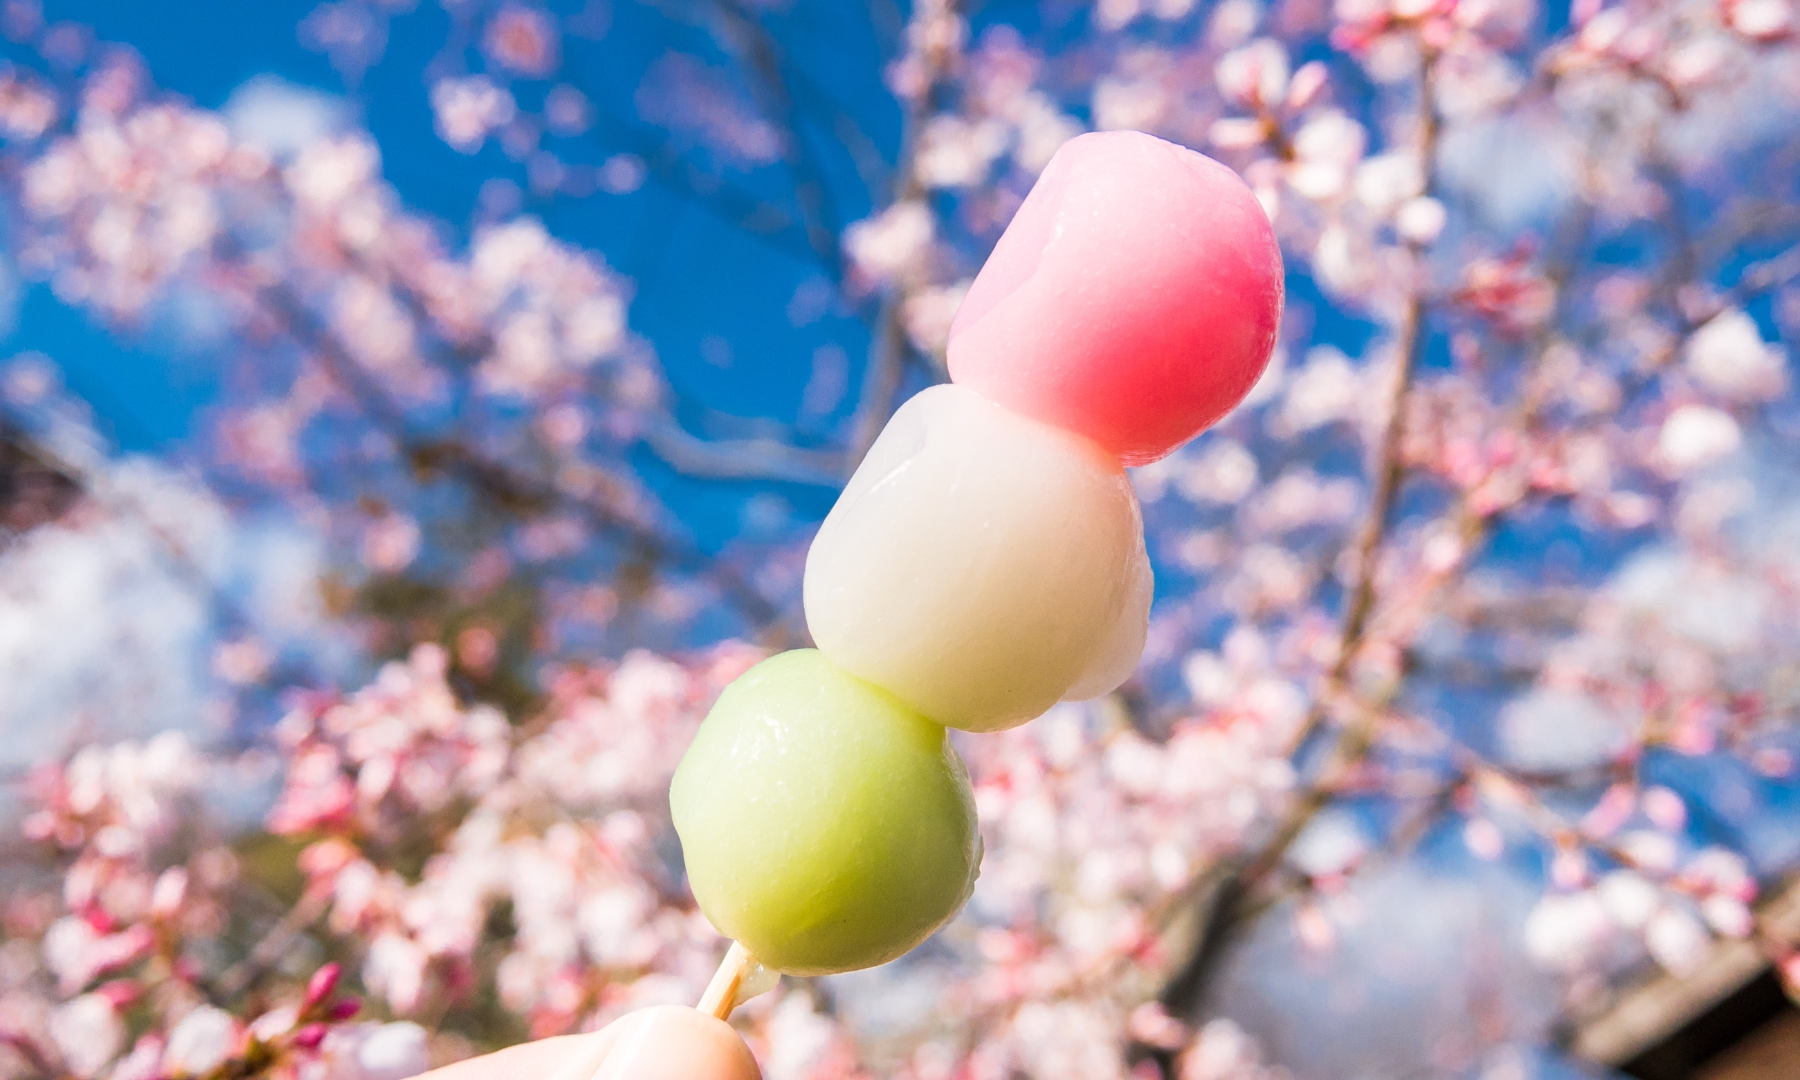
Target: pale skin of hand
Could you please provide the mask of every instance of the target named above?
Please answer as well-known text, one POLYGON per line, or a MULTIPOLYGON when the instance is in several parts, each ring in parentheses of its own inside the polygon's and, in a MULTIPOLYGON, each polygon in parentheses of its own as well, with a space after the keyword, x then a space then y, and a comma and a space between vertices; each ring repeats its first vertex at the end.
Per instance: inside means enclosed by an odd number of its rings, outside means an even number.
POLYGON ((691 1008, 670 1004, 632 1012, 595 1033, 550 1038, 515 1046, 428 1072, 416 1080, 761 1080, 761 1073, 746 1044, 728 1024, 691 1008))

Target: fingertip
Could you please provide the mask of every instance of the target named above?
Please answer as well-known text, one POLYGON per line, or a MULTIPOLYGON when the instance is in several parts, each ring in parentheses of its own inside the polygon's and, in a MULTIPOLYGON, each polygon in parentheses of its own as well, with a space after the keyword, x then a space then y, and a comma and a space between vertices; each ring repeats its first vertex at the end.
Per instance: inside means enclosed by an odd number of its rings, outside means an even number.
POLYGON ((609 1029, 598 1032, 548 1038, 517 1045, 478 1057, 454 1063, 426 1073, 415 1080, 518 1080, 523 1077, 541 1077, 545 1080, 591 1080, 604 1061, 617 1035, 609 1029))
POLYGON ((761 1080, 760 1070, 746 1043, 728 1023, 685 1006, 667 1005, 644 1009, 621 1018, 601 1033, 614 1035, 595 1080, 761 1080))
POLYGON ((685 1006, 665 1005, 631 1012, 598 1032, 538 1040, 446 1066, 420 1076, 417 1080, 642 1080, 762 1080, 760 1069, 745 1042, 729 1024, 685 1006))

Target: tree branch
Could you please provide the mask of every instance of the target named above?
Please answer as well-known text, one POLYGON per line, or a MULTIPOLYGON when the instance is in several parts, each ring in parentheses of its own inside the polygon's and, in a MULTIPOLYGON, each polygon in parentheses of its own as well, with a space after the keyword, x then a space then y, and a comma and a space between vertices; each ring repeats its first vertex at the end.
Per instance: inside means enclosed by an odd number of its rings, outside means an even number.
MULTIPOLYGON (((1298 755, 1324 725, 1334 700, 1347 685, 1376 605, 1375 575, 1380 552, 1389 533, 1406 470, 1403 452, 1409 399, 1424 344, 1428 301, 1423 290, 1415 288, 1403 311, 1396 334, 1395 352, 1397 365, 1389 395, 1389 414, 1375 461, 1376 485, 1368 511, 1351 550, 1356 582, 1347 601, 1339 628, 1337 654, 1290 746, 1290 756, 1298 755)), ((1225 868, 1209 914, 1189 957, 1166 987, 1162 1000, 1178 1016, 1197 1009, 1252 895, 1279 864, 1305 827, 1330 800, 1343 773, 1360 763, 1375 743, 1378 713, 1360 713, 1339 735, 1324 763, 1265 841, 1245 858, 1225 868)), ((1434 78, 1435 52, 1421 43, 1418 102, 1421 164, 1427 193, 1435 188, 1435 162, 1440 129, 1434 78)), ((1423 249, 1413 244, 1415 259, 1423 257, 1423 249)))
POLYGON ((841 223, 821 166, 800 129, 799 116, 776 41, 766 26, 734 0, 716 0, 717 10, 746 65, 754 75, 762 112, 779 133, 783 159, 793 183, 794 195, 810 246, 831 272, 833 280, 842 280, 841 223))
POLYGON ((533 513, 559 506, 579 512, 597 529, 633 546, 651 562, 667 562, 693 571, 714 582, 721 594, 772 647, 785 647, 796 639, 782 612, 733 567, 611 505, 602 495, 589 491, 571 491, 558 484, 539 479, 483 455, 462 442, 419 434, 391 396, 315 318, 300 300, 283 286, 271 286, 261 293, 269 311, 289 336, 309 349, 328 374, 369 417, 382 427, 405 459, 415 467, 440 471, 459 479, 497 505, 514 512, 533 513))
MULTIPOLYGON (((846 452, 847 471, 855 471, 892 414, 911 346, 904 324, 905 286, 884 296, 876 323, 851 440, 846 452)), ((903 119, 902 144, 895 168, 895 188, 887 205, 921 198, 926 192, 914 166, 921 128, 936 103, 939 85, 948 70, 948 56, 927 52, 927 84, 908 104, 903 119)), ((944 9, 946 17, 955 17, 960 7, 959 0, 947 0, 944 9)))
POLYGON ((843 479, 839 470, 841 459, 836 452, 804 450, 775 438, 705 439, 695 436, 671 420, 649 426, 643 435, 647 444, 666 463, 686 475, 723 479, 755 479, 833 488, 841 487, 843 479))

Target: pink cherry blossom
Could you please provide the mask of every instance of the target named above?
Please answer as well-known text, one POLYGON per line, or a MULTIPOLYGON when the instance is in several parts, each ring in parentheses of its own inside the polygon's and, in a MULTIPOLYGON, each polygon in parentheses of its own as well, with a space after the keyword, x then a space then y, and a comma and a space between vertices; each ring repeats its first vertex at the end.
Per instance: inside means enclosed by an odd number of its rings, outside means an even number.
POLYGON ((557 62, 558 34, 555 22, 545 13, 521 4, 510 3, 503 6, 488 22, 483 39, 483 47, 490 60, 498 66, 528 76, 541 77, 553 70, 557 62))

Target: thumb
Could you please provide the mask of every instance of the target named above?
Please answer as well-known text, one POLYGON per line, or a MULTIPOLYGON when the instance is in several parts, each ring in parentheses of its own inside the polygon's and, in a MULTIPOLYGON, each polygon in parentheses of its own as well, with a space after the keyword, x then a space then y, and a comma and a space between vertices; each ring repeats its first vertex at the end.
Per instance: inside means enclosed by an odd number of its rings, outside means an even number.
POLYGON ((697 1080, 762 1080, 760 1071, 747 1046, 730 1025, 689 1007, 669 1005, 636 1011, 618 1019, 597 1033, 549 1038, 515 1046, 428 1072, 416 1080, 697 1080))
POLYGON ((666 1005, 638 1011, 616 1020, 601 1033, 601 1038, 612 1037, 603 1062, 591 1080, 761 1080, 761 1073, 747 1046, 735 1030, 722 1021, 686 1006, 666 1005))

